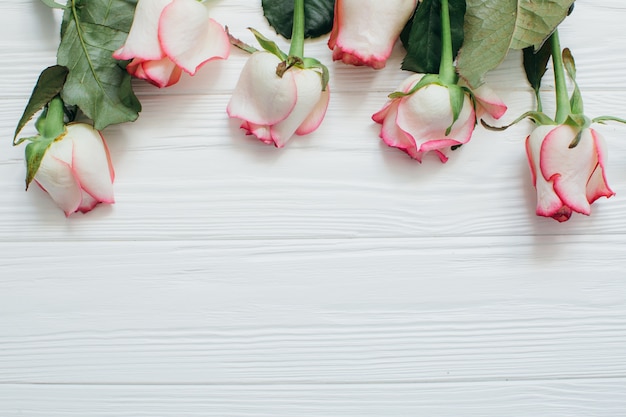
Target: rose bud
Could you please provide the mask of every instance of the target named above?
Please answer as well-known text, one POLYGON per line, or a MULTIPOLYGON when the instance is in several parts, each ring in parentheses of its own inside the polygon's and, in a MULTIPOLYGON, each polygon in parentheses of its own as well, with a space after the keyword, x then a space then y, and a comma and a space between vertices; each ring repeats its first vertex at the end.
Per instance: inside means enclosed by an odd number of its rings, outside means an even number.
POLYGON ((273 144, 277 147, 283 147, 293 134, 304 135, 317 129, 324 117, 329 101, 329 89, 322 90, 322 81, 320 73, 314 69, 305 69, 294 66, 285 70, 282 76, 277 75, 277 68, 282 61, 270 52, 258 51, 250 56, 242 71, 227 108, 228 116, 242 120, 241 128, 268 144, 273 144))
POLYGON ((90 125, 82 123, 68 124, 65 135, 60 137, 49 146, 33 179, 54 201, 68 216, 77 211, 85 213, 91 210, 99 203, 114 203, 113 188, 114 172, 107 146, 101 134, 90 125))
POLYGON ((195 0, 138 0, 133 22, 125 44, 113 54, 114 58, 122 60, 133 59, 127 66, 127 71, 135 77, 146 80, 159 87, 166 87, 178 83, 183 70, 193 76, 204 63, 216 59, 224 59, 228 57, 230 48, 228 37, 221 25, 209 17, 207 8, 201 3, 195 0))
POLYGON ((372 116, 373 120, 382 125, 380 136, 387 145, 401 149, 420 163, 425 152, 434 151, 443 163, 447 161, 446 150, 467 143, 471 138, 477 119, 477 114, 481 115, 485 112, 498 119, 506 111, 506 107, 489 88, 484 85, 474 91, 475 106, 467 92, 463 93, 462 107, 455 122, 448 87, 435 83, 428 84, 411 92, 422 78, 423 74, 415 74, 406 79, 398 89, 402 94, 389 100, 381 110, 372 116))
POLYGON ((358 65, 365 65, 378 69, 383 68, 402 30, 412 15, 417 5, 417 0, 337 0, 335 6, 334 21, 328 44, 329 48, 333 50, 333 60, 340 60, 347 64, 358 65))
POLYGON ((569 146, 576 140, 578 130, 568 125, 543 125, 536 128, 526 139, 526 149, 533 182, 537 193, 537 203, 536 214, 540 216, 551 217, 560 222, 568 220, 573 212, 589 215, 591 211, 590 205, 600 197, 610 197, 615 194, 608 186, 605 173, 606 155, 606 147, 604 139, 594 130, 590 128, 581 129, 578 144, 573 147, 569 146))

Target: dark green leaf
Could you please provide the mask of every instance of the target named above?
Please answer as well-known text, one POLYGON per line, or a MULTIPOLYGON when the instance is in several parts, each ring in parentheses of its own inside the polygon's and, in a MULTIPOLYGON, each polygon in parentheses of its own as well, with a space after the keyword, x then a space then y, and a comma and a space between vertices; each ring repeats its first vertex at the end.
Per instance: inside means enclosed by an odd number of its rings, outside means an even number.
POLYGON ((124 43, 132 21, 136 0, 68 0, 68 7, 65 11, 62 27, 62 37, 57 56, 59 64, 67 66, 70 70, 65 86, 62 92, 62 97, 66 104, 78 106, 86 116, 92 119, 96 129, 101 130, 112 124, 134 121, 142 107, 132 90, 130 76, 119 62, 112 57, 112 53, 124 43))
POLYGON ((547 66, 550 59, 552 49, 550 42, 545 42, 540 49, 536 51, 532 46, 523 49, 523 63, 527 79, 534 91, 538 91, 541 86, 541 82, 544 75, 547 70, 547 66))
MULTIPOLYGON (((405 41, 407 54, 402 64, 402 69, 420 73, 434 74, 439 72, 442 48, 441 5, 441 0, 424 0, 417 9, 411 22, 411 27, 408 39, 408 45, 405 41)), ((453 56, 455 56, 463 43, 464 36, 463 29, 465 10, 465 0, 449 0, 450 21, 452 38, 453 56)))
POLYGON ((28 103, 14 133, 13 144, 16 145, 15 141, 19 133, 32 117, 37 112, 50 102, 53 98, 61 92, 69 70, 65 67, 56 65, 46 68, 40 75, 36 84, 32 92, 28 103))
POLYGON ((62 4, 57 3, 55 0, 41 0, 45 5, 51 8, 64 9, 66 6, 62 4))
MULTIPOLYGON (((304 0, 305 22, 305 38, 314 38, 326 34, 332 29, 334 14, 334 8, 335 0, 304 0)), ((277 33, 290 40, 292 32, 294 4, 293 0, 262 0, 262 5, 265 16, 271 26, 275 29, 277 33)))

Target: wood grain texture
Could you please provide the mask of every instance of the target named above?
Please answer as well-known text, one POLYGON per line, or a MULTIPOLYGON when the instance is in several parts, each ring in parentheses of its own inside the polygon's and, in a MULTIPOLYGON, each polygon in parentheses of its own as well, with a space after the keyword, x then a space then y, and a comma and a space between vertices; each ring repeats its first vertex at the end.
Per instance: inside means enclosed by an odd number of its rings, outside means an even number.
MULTIPOLYGON (((622 417, 626 409, 626 158, 626 127, 614 123, 597 127, 609 144, 608 179, 617 196, 594 203, 592 216, 575 216, 564 225, 536 216, 523 142, 533 126, 525 121, 503 133, 477 128, 471 143, 454 152, 445 166, 428 156, 422 165, 381 143, 371 116, 408 74, 398 70, 403 51, 398 44, 387 67, 380 71, 331 63, 325 37, 307 43, 307 53, 330 64, 332 97, 324 124, 310 136, 295 138, 281 151, 246 137, 224 111, 246 55, 235 50, 228 61, 211 63, 169 90, 134 82, 144 108, 139 121, 105 130, 116 169, 116 204, 66 219, 39 188, 24 192, 23 147, 11 148, 10 139, 39 71, 55 62, 59 16, 35 0, 0 2, 0 55, 6 65, 0 65, 0 318, 0 417, 157 416, 353 416, 506 417, 529 416, 622 417)), ((588 116, 611 114, 624 117, 626 83, 621 70, 626 57, 626 8, 621 0, 577 0, 574 14, 562 24, 561 41, 573 49, 588 116)), ((519 53, 514 52, 486 79, 510 107, 501 123, 508 123, 533 105, 533 98, 523 78, 519 53)), ((254 41, 245 28, 250 25, 271 36, 258 2, 215 0, 211 5, 214 17, 247 42, 254 41)), ((555 88, 547 77, 544 92, 555 88)), ((549 112, 554 100, 545 98, 549 112)))
POLYGON ((220 386, 93 386, 8 385, 0 393, 0 401, 6 406, 0 412, 0 416, 49 417, 103 417, 113 415, 131 415, 135 417, 169 417, 192 416, 237 417, 261 416, 292 417, 328 417, 423 416, 442 417, 462 415, 468 417, 524 417, 532 415, 547 415, 555 417, 568 417, 574 415, 591 415, 595 417, 621 417, 626 406, 626 383, 623 378, 585 381, 526 381, 499 383, 479 382, 472 384, 374 384, 328 385, 220 386))

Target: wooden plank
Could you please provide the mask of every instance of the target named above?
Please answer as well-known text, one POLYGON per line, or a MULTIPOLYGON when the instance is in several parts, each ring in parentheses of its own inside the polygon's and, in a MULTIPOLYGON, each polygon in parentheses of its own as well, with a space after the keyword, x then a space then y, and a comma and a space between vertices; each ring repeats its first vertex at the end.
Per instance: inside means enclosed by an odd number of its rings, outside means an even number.
MULTIPOLYGON (((138 122, 110 128, 106 131, 116 168, 116 206, 101 207, 85 216, 75 215, 70 222, 37 187, 24 194, 23 147, 11 149, 5 141, 6 152, 0 153, 0 176, 5 204, 0 206, 0 241, 31 240, 126 240, 234 239, 396 237, 438 236, 626 233, 624 190, 626 179, 620 172, 620 161, 626 160, 626 142, 620 140, 626 129, 617 123, 598 127, 609 143, 608 181, 618 195, 594 203, 592 217, 576 216, 565 226, 550 219, 536 219, 534 190, 531 184, 523 142, 533 125, 525 121, 505 132, 490 132, 479 126, 471 142, 451 155, 447 165, 430 156, 421 165, 398 150, 385 146, 378 137, 379 127, 369 118, 386 100, 381 94, 371 92, 361 95, 336 95, 320 129, 308 137, 296 137, 283 149, 274 149, 244 135, 235 120, 229 120, 223 112, 229 96, 202 96, 190 103, 187 96, 174 96, 168 101, 155 97, 144 100, 145 110, 138 122), (177 113, 164 125, 161 118, 174 108, 177 113)), ((623 101, 621 92, 590 92, 586 106, 592 114, 620 113, 623 101)), ((532 105, 530 93, 512 92, 506 95, 511 107, 510 120, 532 105)), ((0 101, 0 114, 12 115, 0 118, 1 130, 9 132, 19 115, 11 100, 0 101)))
POLYGON ((297 417, 362 417, 417 416, 444 417, 461 415, 467 417, 524 417, 535 415, 558 417, 575 416, 620 417, 626 407, 626 379, 599 379, 599 380, 482 382, 470 384, 368 384, 338 385, 206 386, 106 386, 0 385, 0 416, 47 417, 107 417, 113 415, 121 417, 170 417, 193 416, 238 417, 297 417))
POLYGON ((626 292, 622 289, 625 265, 623 238, 616 236, 551 236, 533 237, 243 241, 11 243, 1 245, 2 290, 0 297, 0 383, 208 383, 212 384, 271 383, 457 382, 485 380, 626 377, 626 292))
MULTIPOLYGON (((578 2, 574 13, 563 23, 560 30, 563 46, 569 46, 577 59, 578 79, 583 92, 608 87, 621 90, 626 90, 626 80, 622 75, 622 63, 626 58, 626 49, 619 47, 624 12, 621 0, 604 0, 600 6, 597 2, 578 2)), ((3 59, 13 64, 0 67, 0 89, 5 97, 19 97, 26 100, 41 70, 55 63, 55 54, 58 44, 58 16, 54 20, 53 13, 38 1, 24 0, 15 2, 0 18, 0 39, 11 39, 0 43, 3 59)), ((326 63, 331 73, 331 89, 336 92, 379 91, 389 93, 410 73, 399 70, 405 51, 399 42, 396 46, 386 68, 378 72, 366 67, 359 68, 332 62, 332 54, 327 45, 328 35, 306 42, 306 53, 326 63)), ((157 95, 184 94, 188 95, 223 94, 231 91, 247 58, 247 54, 234 49, 229 60, 209 63, 193 78, 185 76, 179 84, 166 89, 158 89, 144 82, 136 82, 137 90, 140 95, 157 95)), ((254 27, 276 40, 284 50, 288 50, 287 42, 275 34, 263 17, 260 2, 252 4, 222 1, 214 3, 211 8, 216 19, 229 27, 232 33, 248 43, 257 44, 247 27, 254 27)), ((489 74, 488 81, 496 90, 528 89, 523 73, 519 52, 513 51, 503 65, 489 74)), ((553 86, 549 72, 544 83, 546 88, 553 86)))

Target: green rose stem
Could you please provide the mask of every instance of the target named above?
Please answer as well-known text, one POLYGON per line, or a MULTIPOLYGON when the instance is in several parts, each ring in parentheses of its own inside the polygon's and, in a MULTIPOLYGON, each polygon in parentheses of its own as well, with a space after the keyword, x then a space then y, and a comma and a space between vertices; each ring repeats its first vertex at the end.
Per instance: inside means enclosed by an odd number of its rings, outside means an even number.
POLYGON ((562 57, 562 53, 558 33, 556 29, 550 38, 555 81, 556 91, 556 108, 555 122, 558 124, 563 124, 571 113, 571 107, 568 95, 566 79, 562 57))
POLYGON ((48 138, 57 138, 65 131, 64 122, 64 104, 61 98, 57 94, 50 102, 44 115, 39 121, 38 130, 43 137, 48 138))
POLYGON ((294 5, 293 22, 291 44, 289 52, 289 56, 301 58, 301 60, 304 56, 304 29, 305 24, 304 7, 304 0, 294 0, 294 5))
POLYGON ((442 51, 439 72, 441 81, 446 84, 456 84, 457 80, 458 80, 453 62, 452 44, 450 22, 449 7, 448 0, 441 0, 441 15, 442 37, 442 51))

